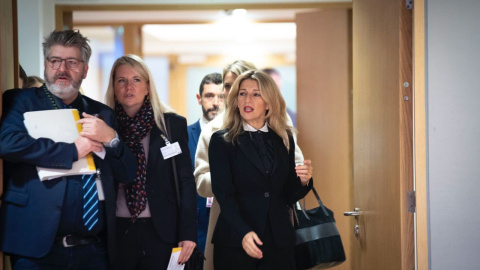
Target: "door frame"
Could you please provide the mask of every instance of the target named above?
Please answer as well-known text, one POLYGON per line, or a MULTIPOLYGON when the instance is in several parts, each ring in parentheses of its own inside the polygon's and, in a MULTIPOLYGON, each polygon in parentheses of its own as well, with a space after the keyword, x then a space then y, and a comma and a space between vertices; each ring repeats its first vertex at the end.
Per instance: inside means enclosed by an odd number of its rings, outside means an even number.
MULTIPOLYGON (((415 241, 416 245, 417 265, 417 269, 421 270, 425 270, 429 269, 429 261, 428 263, 429 252, 427 193, 426 160, 426 129, 425 106, 425 0, 416 0, 414 10, 414 34, 413 38, 414 56, 414 152, 416 203, 416 236, 415 241)), ((71 18, 72 11, 85 10, 184 10, 188 9, 193 10, 199 10, 219 8, 254 8, 258 9, 283 8, 352 8, 352 3, 305 3, 293 4, 289 3, 283 4, 249 4, 245 5, 237 4, 185 5, 55 5, 55 15, 56 29, 62 29, 66 19, 71 18)), ((0 47, 1 50, 5 50, 5 47, 0 47)), ((4 80, 9 79, 2 76, 4 80)), ((16 0, 11 1, 16 3, 16 0)))
MULTIPOLYGON (((219 10, 242 9, 294 9, 311 8, 326 9, 335 8, 352 9, 352 2, 327 2, 317 3, 311 2, 313 3, 266 3, 232 4, 185 4, 181 5, 169 4, 154 4, 136 5, 128 4, 122 5, 118 4, 110 5, 105 4, 101 5, 55 5, 55 28, 58 30, 64 29, 65 26, 71 26, 72 20, 72 13, 75 11, 149 11, 186 10, 219 10)), ((193 23, 187 20, 182 23, 193 23)), ((147 22, 151 24, 156 22, 147 22)))
POLYGON ((427 141, 426 134, 425 77, 425 0, 416 0, 414 4, 414 32, 413 36, 414 62, 414 153, 416 205, 416 244, 417 270, 429 270, 429 244, 428 221, 427 185, 426 156, 426 145, 427 141))
MULTIPOLYGON (((426 144, 425 89, 425 0, 417 0, 414 7, 413 36, 414 66, 414 78, 413 82, 414 104, 414 181, 416 196, 415 247, 416 245, 416 265, 418 270, 429 270, 429 252, 427 192, 426 161, 426 144)), ((71 15, 73 11, 84 10, 199 10, 225 8, 231 9, 240 8, 254 9, 289 8, 352 8, 352 3, 332 3, 301 3, 269 4, 265 3, 259 4, 231 4, 183 5, 55 5, 55 14, 56 29, 62 29, 64 24, 71 22, 71 15)))

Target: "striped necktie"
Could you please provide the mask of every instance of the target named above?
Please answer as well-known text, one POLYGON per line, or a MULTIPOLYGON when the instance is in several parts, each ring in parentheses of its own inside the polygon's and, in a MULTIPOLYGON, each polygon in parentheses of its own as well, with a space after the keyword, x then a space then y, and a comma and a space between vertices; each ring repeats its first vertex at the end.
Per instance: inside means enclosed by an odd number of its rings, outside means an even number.
POLYGON ((84 224, 87 228, 89 232, 98 221, 98 197, 95 178, 95 174, 90 175, 82 175, 83 185, 83 193, 84 193, 83 197, 84 201, 83 210, 84 210, 83 219, 84 224))

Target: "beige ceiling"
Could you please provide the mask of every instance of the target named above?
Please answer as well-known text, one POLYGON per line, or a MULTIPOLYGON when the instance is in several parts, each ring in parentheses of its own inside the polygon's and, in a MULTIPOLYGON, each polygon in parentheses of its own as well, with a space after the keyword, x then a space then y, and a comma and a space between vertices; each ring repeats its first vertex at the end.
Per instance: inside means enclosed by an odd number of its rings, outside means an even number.
MULTIPOLYGON (((166 10, 162 11, 74 11, 73 16, 73 21, 77 24, 83 24, 129 22, 146 22, 169 23, 195 22, 200 23, 213 22, 226 16, 229 10, 166 10)), ((302 9, 250 9, 247 13, 248 20, 267 22, 276 21, 293 21, 296 13, 316 10, 312 8, 306 8, 302 9)))
MULTIPOLYGON (((294 23, 295 13, 310 12, 316 9, 306 8, 304 9, 267 9, 249 10, 245 13, 240 12, 239 19, 231 15, 233 10, 167 11, 74 11, 73 16, 74 25, 82 25, 86 26, 99 25, 103 26, 111 24, 134 23, 148 24, 142 28, 144 54, 165 55, 172 54, 189 56, 196 55, 204 55, 223 54, 228 55, 246 53, 259 55, 270 54, 282 54, 289 58, 295 57, 296 27, 294 23)), ((98 40, 111 39, 111 35, 101 28, 89 28, 89 36, 97 38, 98 40)))

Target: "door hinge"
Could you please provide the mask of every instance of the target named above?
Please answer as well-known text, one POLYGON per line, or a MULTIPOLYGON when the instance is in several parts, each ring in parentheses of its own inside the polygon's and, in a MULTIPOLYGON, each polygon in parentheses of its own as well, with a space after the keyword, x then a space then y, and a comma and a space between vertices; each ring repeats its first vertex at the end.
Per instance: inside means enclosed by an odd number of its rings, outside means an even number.
POLYGON ((409 213, 415 213, 416 209, 416 196, 415 191, 408 191, 407 194, 407 208, 409 213))
POLYGON ((409 9, 413 9, 414 5, 414 1, 412 0, 406 0, 406 8, 409 9))

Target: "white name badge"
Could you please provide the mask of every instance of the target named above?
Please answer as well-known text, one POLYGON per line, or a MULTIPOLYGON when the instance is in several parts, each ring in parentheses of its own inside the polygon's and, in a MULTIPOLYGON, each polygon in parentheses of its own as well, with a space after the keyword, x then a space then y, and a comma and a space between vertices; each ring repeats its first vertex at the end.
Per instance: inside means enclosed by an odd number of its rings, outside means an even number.
POLYGON ((182 153, 181 149, 178 142, 176 142, 174 143, 168 144, 164 147, 160 148, 161 151, 164 159, 166 160, 167 159, 173 157, 182 153))
POLYGON ((214 197, 207 197, 206 200, 206 206, 207 208, 211 208, 213 204, 213 201, 214 197))
POLYGON ((104 201, 105 199, 103 189, 103 187, 100 179, 97 178, 96 181, 97 192, 99 201, 104 201))

